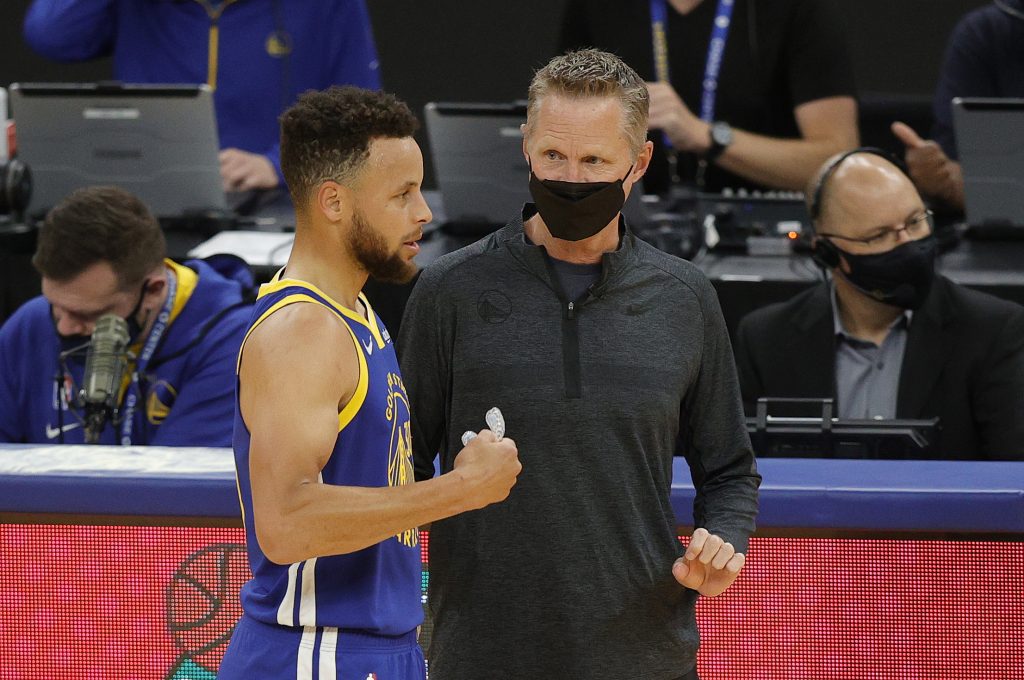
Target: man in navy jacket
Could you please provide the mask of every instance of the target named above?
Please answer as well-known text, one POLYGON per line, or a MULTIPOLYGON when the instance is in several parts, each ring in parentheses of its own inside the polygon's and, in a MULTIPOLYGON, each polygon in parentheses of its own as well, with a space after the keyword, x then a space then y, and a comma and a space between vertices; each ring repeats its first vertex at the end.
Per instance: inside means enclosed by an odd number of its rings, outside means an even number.
POLYGON ((120 316, 127 322, 131 355, 118 401, 118 415, 100 431, 99 444, 195 446, 231 446, 235 362, 251 308, 242 294, 253 285, 248 268, 225 258, 219 266, 229 277, 202 260, 181 264, 165 259, 165 240, 159 226, 144 204, 127 192, 113 187, 93 187, 76 191, 50 212, 41 230, 33 262, 42 275, 43 295, 26 303, 0 327, 0 442, 77 444, 84 441, 83 412, 75 402, 82 383, 90 338, 97 320, 108 313, 120 316))

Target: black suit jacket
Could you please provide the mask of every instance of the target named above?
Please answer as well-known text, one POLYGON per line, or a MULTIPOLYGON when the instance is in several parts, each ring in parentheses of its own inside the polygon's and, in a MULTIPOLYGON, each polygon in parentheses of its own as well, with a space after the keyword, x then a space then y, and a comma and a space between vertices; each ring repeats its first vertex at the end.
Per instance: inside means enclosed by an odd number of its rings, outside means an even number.
MULTIPOLYGON (((983 459, 1024 460, 1024 307, 956 284, 938 275, 924 306, 915 312, 909 329, 897 396, 897 418, 913 419, 940 417, 939 457, 946 459, 983 459)), ((833 314, 828 284, 823 283, 789 300, 760 309, 744 317, 737 330, 736 347, 738 370, 745 406, 750 416, 758 397, 836 398, 834 383, 835 341, 833 314)))

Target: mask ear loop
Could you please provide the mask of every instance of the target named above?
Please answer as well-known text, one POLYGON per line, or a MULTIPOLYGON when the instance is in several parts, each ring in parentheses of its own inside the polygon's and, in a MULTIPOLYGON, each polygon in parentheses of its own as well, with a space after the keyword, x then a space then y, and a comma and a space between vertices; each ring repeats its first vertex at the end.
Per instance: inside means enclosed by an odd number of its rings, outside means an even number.
POLYGON ((130 344, 134 343, 139 340, 139 336, 142 330, 148 322, 151 310, 146 310, 146 313, 141 323, 137 318, 139 312, 151 281, 147 280, 143 280, 139 298, 136 304, 126 318, 126 320, 129 326, 129 330, 134 332, 130 338, 130 344))

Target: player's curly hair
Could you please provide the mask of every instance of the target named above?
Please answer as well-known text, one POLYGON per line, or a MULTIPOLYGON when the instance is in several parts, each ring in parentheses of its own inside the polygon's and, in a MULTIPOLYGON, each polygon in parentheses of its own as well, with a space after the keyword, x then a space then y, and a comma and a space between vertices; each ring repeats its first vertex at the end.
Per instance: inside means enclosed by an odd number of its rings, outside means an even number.
POLYGON ((349 86, 333 86, 323 91, 308 90, 281 117, 281 167, 295 206, 300 207, 312 191, 324 181, 331 180, 344 184, 353 180, 358 174, 369 155, 369 145, 374 138, 400 138, 412 136, 420 124, 407 105, 391 94, 349 86))

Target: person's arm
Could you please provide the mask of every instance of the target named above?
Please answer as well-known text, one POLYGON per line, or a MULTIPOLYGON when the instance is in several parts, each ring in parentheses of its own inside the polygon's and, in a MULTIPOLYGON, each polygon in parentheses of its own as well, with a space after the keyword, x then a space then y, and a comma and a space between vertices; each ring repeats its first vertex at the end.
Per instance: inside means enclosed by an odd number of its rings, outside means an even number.
MULTIPOLYGON (((345 325, 321 305, 292 304, 269 317, 250 334, 242 354, 239 378, 241 414, 250 432, 250 475, 256 537, 267 557, 278 564, 294 563, 317 556, 350 553, 367 547, 407 529, 505 499, 520 469, 514 443, 507 439, 497 443, 486 430, 460 453, 453 472, 433 480, 396 487, 372 488, 329 485, 318 482, 318 476, 329 459, 338 435, 338 412, 353 394, 359 377, 357 351, 345 325)), ((340 455, 366 455, 360 451, 346 451, 340 455)))
MULTIPOLYGON (((795 107, 794 113, 801 136, 800 140, 769 137, 733 128, 733 141, 715 162, 728 171, 757 183, 784 189, 801 190, 825 160, 836 153, 859 145, 856 101, 851 97, 834 97, 805 103, 795 107)), ((663 83, 648 83, 651 99, 649 127, 665 130, 675 148, 700 155, 706 154, 711 145, 710 124, 694 115, 670 85, 663 83)))
POLYGON ((741 130, 734 130, 734 141, 717 160, 718 165, 729 171, 758 183, 785 189, 802 190, 813 175, 827 159, 835 154, 859 145, 856 101, 851 97, 835 97, 803 103, 793 110, 801 136, 801 139, 779 139, 751 133, 741 130))
POLYGON ((421 274, 406 303, 397 346, 403 376, 410 402, 415 475, 417 480, 429 479, 434 476, 434 459, 445 444, 446 412, 449 399, 450 367, 448 359, 450 350, 450 335, 437 294, 438 281, 437 270, 429 268, 421 274))
POLYGON ((704 342, 699 373, 682 406, 680 427, 681 441, 696 491, 694 506, 695 531, 686 555, 674 564, 673 573, 679 582, 707 596, 719 595, 734 581, 742 566, 749 539, 755 528, 760 478, 746 431, 734 361, 727 330, 714 290, 706 279, 701 279, 698 293, 702 298, 704 342))
POLYGON ((987 457, 994 460, 1011 460, 1024 461, 1024 310, 1018 310, 1007 321, 996 335, 987 354, 988 360, 983 371, 978 372, 977 383, 972 391, 972 407, 977 425, 981 433, 981 448, 987 457))
POLYGON ((109 55, 112 50, 117 25, 115 6, 115 0, 35 0, 26 13, 23 26, 24 38, 31 48, 47 58, 63 62, 81 61, 109 55))

